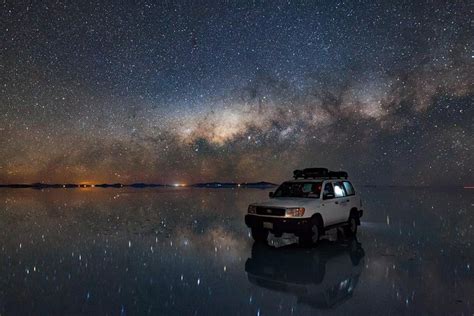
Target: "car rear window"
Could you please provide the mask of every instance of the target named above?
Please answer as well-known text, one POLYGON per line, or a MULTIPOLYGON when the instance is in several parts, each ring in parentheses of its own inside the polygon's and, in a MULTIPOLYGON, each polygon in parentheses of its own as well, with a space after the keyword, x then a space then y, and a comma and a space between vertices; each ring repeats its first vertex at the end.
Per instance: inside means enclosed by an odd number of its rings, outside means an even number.
POLYGON ((349 181, 344 181, 343 184, 347 195, 355 195, 355 191, 352 185, 349 181))

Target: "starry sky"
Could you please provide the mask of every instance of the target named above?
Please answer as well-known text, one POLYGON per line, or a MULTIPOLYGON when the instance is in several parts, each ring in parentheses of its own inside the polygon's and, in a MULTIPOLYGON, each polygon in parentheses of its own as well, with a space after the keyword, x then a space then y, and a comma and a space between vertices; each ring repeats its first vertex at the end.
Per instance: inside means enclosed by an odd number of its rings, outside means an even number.
POLYGON ((474 115, 474 51, 472 25, 473 10, 468 1, 383 1, 234 2, 192 1, 179 2, 65 1, 7 1, 1 3, 0 90, 0 183, 49 182, 133 182, 270 181, 277 182, 290 178, 295 168, 324 166, 333 169, 345 169, 357 183, 427 185, 464 185, 473 183, 474 115))

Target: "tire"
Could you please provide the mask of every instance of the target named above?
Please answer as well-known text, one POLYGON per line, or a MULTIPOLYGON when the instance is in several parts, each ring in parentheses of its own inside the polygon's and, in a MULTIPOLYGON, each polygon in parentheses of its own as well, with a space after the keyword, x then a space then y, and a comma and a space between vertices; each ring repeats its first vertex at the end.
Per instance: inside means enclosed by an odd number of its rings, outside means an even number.
POLYGON ((269 234, 268 230, 260 229, 256 228, 252 228, 251 231, 252 238, 253 238, 255 242, 264 243, 268 242, 267 241, 268 235, 269 234))
POLYGON ((349 218, 347 225, 344 228, 344 229, 346 236, 351 237, 355 237, 357 233, 358 223, 357 225, 358 219, 355 215, 351 215, 349 218))
POLYGON ((319 241, 320 238, 322 234, 322 226, 318 219, 313 219, 311 227, 309 231, 300 235, 299 238, 299 243, 303 246, 309 246, 316 245, 319 241))

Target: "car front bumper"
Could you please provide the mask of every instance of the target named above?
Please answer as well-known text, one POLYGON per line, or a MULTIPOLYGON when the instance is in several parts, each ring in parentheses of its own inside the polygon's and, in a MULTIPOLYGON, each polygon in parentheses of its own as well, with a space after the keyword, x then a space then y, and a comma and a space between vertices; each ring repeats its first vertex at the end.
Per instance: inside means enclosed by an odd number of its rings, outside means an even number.
POLYGON ((273 232, 281 232, 294 233, 307 232, 311 227, 311 218, 300 218, 268 217, 249 214, 245 215, 245 222, 248 227, 251 228, 267 229, 273 232))

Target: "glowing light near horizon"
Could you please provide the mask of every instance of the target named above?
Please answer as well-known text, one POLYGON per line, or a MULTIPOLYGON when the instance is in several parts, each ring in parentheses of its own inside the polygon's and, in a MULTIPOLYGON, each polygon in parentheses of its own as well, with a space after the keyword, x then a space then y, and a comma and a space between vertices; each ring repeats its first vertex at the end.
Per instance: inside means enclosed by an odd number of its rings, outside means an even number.
POLYGON ((187 185, 183 183, 176 183, 172 185, 175 187, 184 187, 187 185))

